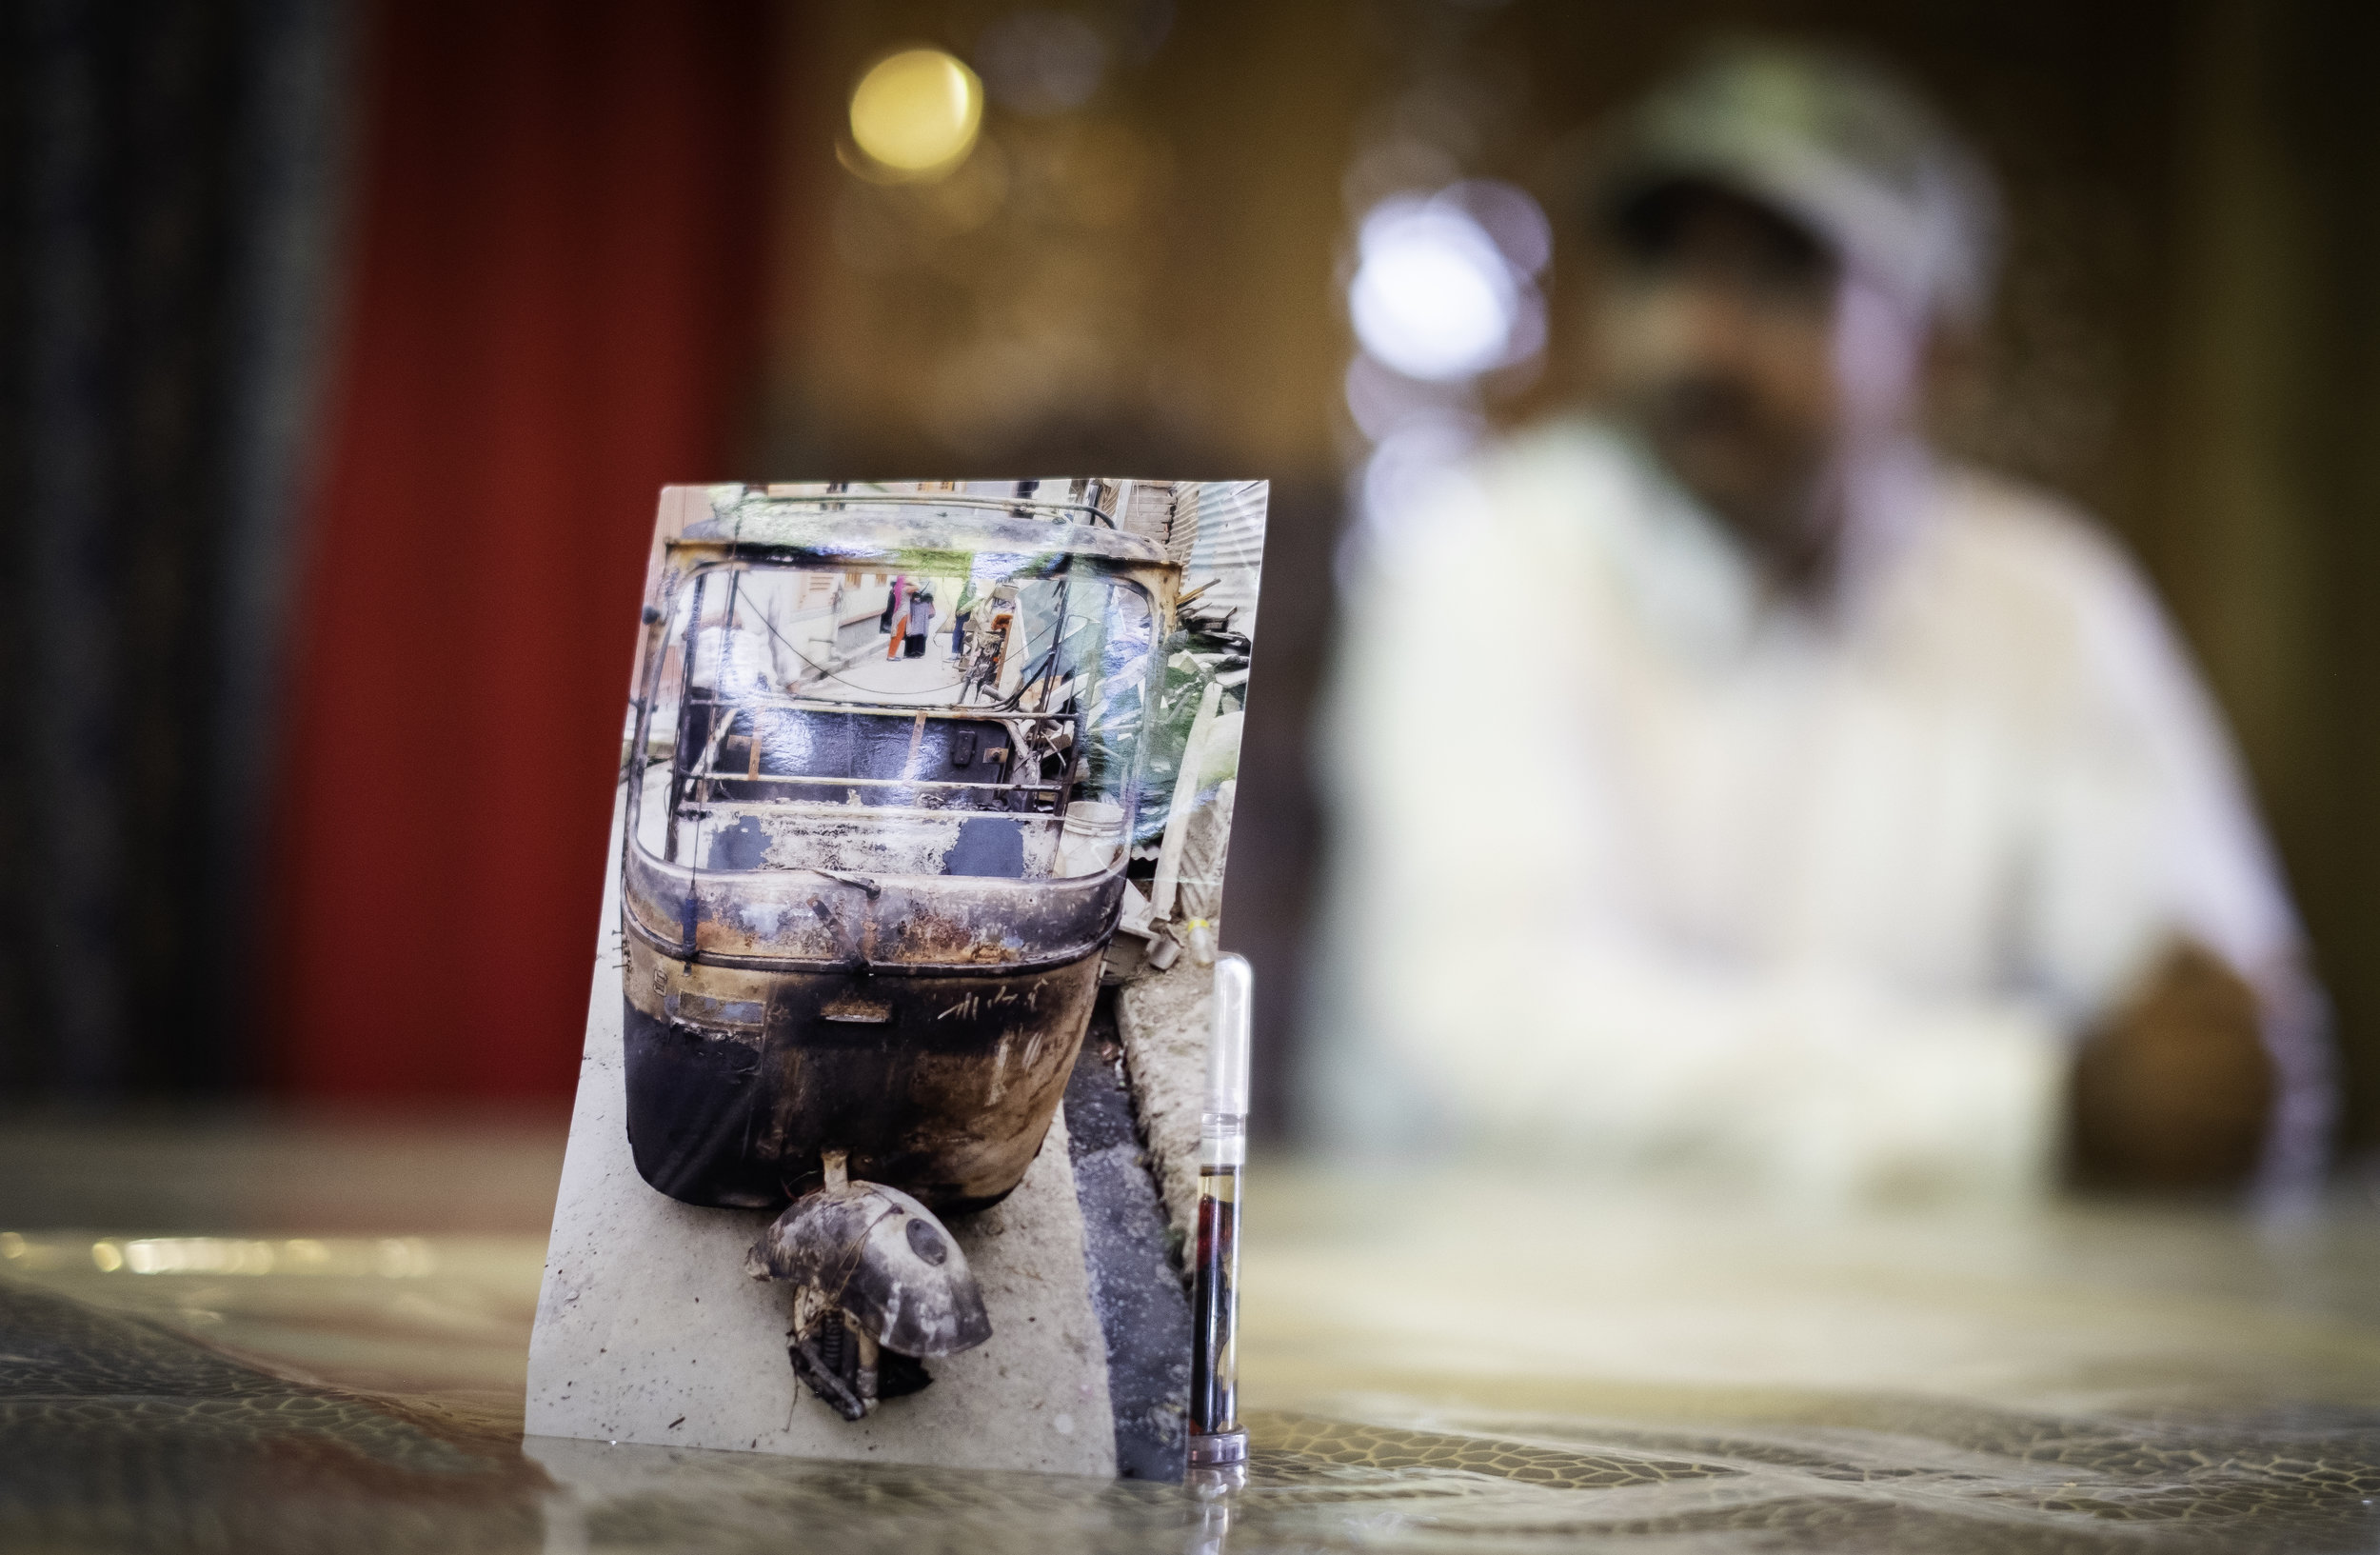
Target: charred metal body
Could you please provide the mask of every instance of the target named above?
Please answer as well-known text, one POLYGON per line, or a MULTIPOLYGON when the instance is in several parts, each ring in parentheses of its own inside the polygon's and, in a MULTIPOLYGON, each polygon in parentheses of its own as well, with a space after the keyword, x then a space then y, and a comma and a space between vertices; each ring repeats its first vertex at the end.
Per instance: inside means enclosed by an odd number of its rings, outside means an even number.
POLYGON ((913 1197, 879 1184, 849 1182, 838 1152, 828 1158, 828 1182, 789 1207, 749 1251, 746 1267, 752 1277, 788 1281, 796 1289, 795 1322, 788 1352, 798 1376, 847 1419, 861 1419, 880 1399, 918 1391, 931 1382, 919 1360, 957 1353, 984 1342, 992 1332, 982 1296, 962 1251, 934 1215, 913 1197))
POLYGON ((1091 1018, 1101 959, 1124 902, 1125 823, 1137 801, 1139 717, 1173 607, 1179 572, 1151 543, 1066 514, 958 514, 931 499, 879 496, 839 505, 730 492, 656 555, 628 748, 629 822, 622 872, 626 1111, 633 1160, 650 1186, 690 1205, 787 1208, 753 1255, 753 1272, 795 1285, 794 1369, 847 1418, 925 1380, 910 1358, 951 1353, 988 1338, 990 1325, 940 1213, 967 1214, 1010 1194, 1043 1144, 1091 1018), (877 604, 889 624, 912 578, 960 580, 999 603, 978 640, 952 639, 949 667, 876 646, 877 604), (891 1256, 894 1225, 950 1255, 942 1264, 891 1256), (904 1325, 938 1305, 954 1316, 928 1334, 904 1325))
POLYGON ((1021 970, 858 972, 845 967, 786 972, 676 962, 630 928, 625 1035, 629 1133, 637 1168, 650 1185, 688 1204, 772 1208, 823 1183, 823 1152, 846 1150, 854 1177, 901 1186, 933 1209, 964 1214, 1000 1201, 1024 1174, 1049 1127, 1096 998, 1100 957, 1096 949, 1058 965, 1021 970))

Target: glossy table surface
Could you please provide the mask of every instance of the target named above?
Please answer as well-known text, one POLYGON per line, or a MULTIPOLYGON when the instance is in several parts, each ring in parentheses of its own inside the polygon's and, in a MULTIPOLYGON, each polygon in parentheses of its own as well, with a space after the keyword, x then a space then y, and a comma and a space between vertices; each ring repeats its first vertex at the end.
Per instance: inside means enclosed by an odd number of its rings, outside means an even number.
POLYGON ((1616 1547, 1648 1550, 2315 1550, 2380 1547, 2380 1203, 2344 1191, 2319 1216, 2266 1226, 2217 1210, 2071 1204, 2029 1218, 1953 1212, 1816 1216, 1475 1171, 1377 1172, 1263 1161, 1250 1177, 1243 1378, 1257 1454, 1249 1486, 1220 1501, 1169 1486, 892 1467, 823 1466, 756 1456, 521 1438, 521 1390, 562 1130, 556 1118, 432 1122, 247 1118, 100 1126, 16 1121, 1 1126, 0 1280, 0 1545, 45 1549, 1009 1550, 1616 1547))

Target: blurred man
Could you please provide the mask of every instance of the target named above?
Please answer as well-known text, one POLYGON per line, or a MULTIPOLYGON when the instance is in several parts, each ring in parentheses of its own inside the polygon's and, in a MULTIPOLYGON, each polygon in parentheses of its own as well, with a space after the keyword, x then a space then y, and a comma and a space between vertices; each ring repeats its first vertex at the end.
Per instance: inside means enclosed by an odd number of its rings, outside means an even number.
POLYGON ((1379 544, 1351 587, 1331 748, 1342 820, 1323 1038, 1308 1099, 1342 1138, 1458 1143, 1583 1164, 1694 1166, 1810 1196, 2033 1191, 2065 1155, 2087 1178, 2172 1186, 2307 1183, 2318 1168, 2330 1106, 2318 999, 2300 969, 2299 932, 2215 716, 2142 581, 2088 522, 2046 496, 1934 456, 1922 434, 1927 394, 1986 310, 1993 203, 1983 171, 1918 101, 1853 61, 1769 49, 1723 54, 1642 105, 1608 150, 1584 226, 1597 251, 1587 329, 1593 412, 1514 439, 1437 488, 1418 533, 1379 544))

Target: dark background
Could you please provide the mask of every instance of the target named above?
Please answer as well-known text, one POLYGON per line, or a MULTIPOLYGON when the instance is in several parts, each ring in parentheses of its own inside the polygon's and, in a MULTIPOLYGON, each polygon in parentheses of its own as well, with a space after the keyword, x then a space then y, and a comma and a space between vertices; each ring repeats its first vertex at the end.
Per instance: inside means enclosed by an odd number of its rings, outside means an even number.
MULTIPOLYGON (((2380 1141, 2380 115, 2365 84, 2380 23, 2349 4, 1566 4, 1552 0, 1083 5, 1110 66, 1081 108, 1035 116, 994 105, 969 167, 932 190, 877 189, 843 170, 834 145, 855 74, 892 46, 930 42, 968 55, 1012 5, 8 2, 0 63, 0 1100, 92 1104, 217 1096, 440 1104, 566 1095, 583 1021, 611 756, 652 490, 665 480, 1080 472, 1271 478, 1276 499, 1225 935, 1259 962, 1268 1116, 1289 1127, 1278 1079, 1295 1040, 1304 924, 1327 818, 1307 779, 1307 725, 1331 641, 1331 561, 1355 438, 1340 408, 1343 254, 1384 145, 1434 148, 1445 170, 1516 178, 1557 198, 1577 133, 1717 30, 1815 35, 1873 49, 1936 91, 2004 177, 2012 235, 1985 397, 1944 428, 1951 444, 2070 493, 2104 517, 2163 589, 2237 734, 2335 999, 2356 1142, 2380 1141)), ((1516 420, 1561 397, 1557 359, 1497 407, 1516 420)))

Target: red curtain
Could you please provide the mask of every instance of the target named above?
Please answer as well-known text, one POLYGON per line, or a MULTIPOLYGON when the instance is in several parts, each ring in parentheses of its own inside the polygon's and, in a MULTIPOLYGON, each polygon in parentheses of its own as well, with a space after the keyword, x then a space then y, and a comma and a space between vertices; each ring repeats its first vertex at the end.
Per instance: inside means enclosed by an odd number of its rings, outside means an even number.
POLYGON ((369 35, 371 90, 335 408, 297 629, 268 958, 256 969, 283 1092, 355 1098, 526 1098, 567 1094, 581 1045, 627 673, 657 488, 724 477, 760 351, 773 52, 765 5, 710 0, 699 4, 387 0, 369 35))

